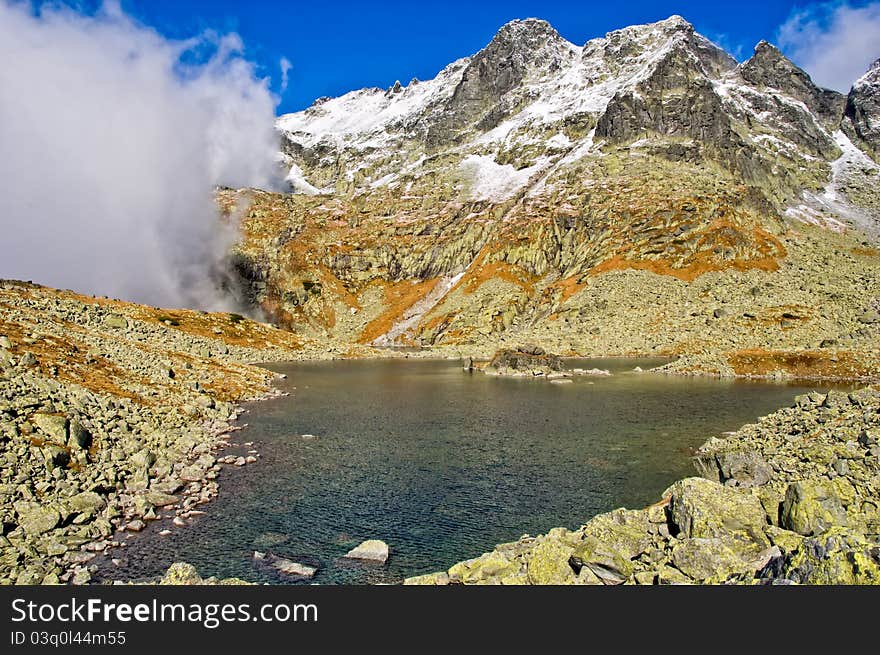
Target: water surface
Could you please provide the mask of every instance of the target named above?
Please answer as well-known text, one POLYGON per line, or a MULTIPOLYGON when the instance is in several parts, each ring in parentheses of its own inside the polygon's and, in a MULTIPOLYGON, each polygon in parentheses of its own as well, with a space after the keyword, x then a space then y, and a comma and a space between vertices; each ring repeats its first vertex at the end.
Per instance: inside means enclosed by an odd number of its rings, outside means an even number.
POLYGON ((560 526, 577 527, 596 514, 623 506, 637 508, 656 501, 671 481, 694 474, 688 455, 709 437, 734 429, 791 402, 794 396, 817 387, 631 373, 635 366, 646 368, 658 362, 616 359, 573 362, 572 366, 609 368, 616 374, 607 378, 579 378, 565 385, 464 373, 454 361, 394 360, 283 364, 269 367, 289 375, 281 384, 291 395, 251 405, 242 419, 249 427, 234 434, 235 454, 255 447, 262 455, 259 463, 241 468, 223 467, 220 494, 190 526, 161 538, 157 526, 129 539, 129 547, 113 554, 124 561, 111 575, 135 578, 159 574, 175 561, 191 561, 203 575, 238 576, 252 581, 287 582, 252 559, 254 549, 321 565, 315 583, 397 582, 405 577, 444 568, 461 559, 477 556, 500 543, 560 526), (386 567, 352 566, 338 558, 366 538, 379 538, 389 543, 393 554, 386 567))

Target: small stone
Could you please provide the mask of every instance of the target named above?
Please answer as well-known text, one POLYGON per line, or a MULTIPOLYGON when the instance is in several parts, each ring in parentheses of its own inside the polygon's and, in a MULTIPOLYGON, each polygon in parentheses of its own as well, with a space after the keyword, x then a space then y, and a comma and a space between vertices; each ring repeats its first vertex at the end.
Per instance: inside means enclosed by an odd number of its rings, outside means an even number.
POLYGON ((389 556, 389 548, 387 544, 380 540, 366 540, 343 556, 346 559, 360 560, 379 563, 385 563, 389 556))
POLYGON ((143 530, 146 526, 143 520, 138 519, 134 519, 128 523, 125 527, 126 530, 132 532, 139 532, 143 530))
POLYGON ((91 579, 91 575, 89 571, 83 568, 78 570, 74 575, 71 581, 71 584, 76 585, 84 585, 89 583, 91 579))

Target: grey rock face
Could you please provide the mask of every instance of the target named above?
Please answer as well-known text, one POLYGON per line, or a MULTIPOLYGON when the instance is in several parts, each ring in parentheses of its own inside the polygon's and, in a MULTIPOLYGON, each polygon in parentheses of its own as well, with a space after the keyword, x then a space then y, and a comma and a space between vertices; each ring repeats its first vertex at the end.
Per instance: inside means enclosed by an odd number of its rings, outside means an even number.
POLYGON ((849 125, 845 124, 875 159, 880 155, 880 59, 878 59, 866 74, 855 83, 848 96, 846 102, 845 115, 849 125))
POLYGON ((812 81, 808 74, 794 64, 773 45, 762 40, 756 47, 754 55, 741 66, 740 73, 744 79, 753 84, 780 90, 803 102, 813 112, 829 123, 836 123, 842 114, 846 100, 842 94, 834 91, 817 87, 812 81))
POLYGON ((513 108, 514 102, 502 102, 507 94, 520 86, 529 75, 550 74, 560 69, 562 62, 573 58, 574 54, 567 43, 549 23, 535 19, 514 21, 503 26, 487 47, 472 58, 447 105, 441 121, 428 132, 428 144, 442 142, 452 134, 475 123, 479 130, 487 130, 496 126, 513 108))

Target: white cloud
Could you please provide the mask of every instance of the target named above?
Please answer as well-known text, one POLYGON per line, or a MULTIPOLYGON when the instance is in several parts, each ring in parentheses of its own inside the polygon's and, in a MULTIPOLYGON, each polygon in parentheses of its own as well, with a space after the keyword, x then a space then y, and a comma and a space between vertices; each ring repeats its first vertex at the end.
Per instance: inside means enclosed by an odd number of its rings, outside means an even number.
POLYGON ((285 57, 281 57, 279 64, 282 72, 281 93, 283 93, 287 88, 289 80, 289 72, 293 67, 290 61, 285 57))
POLYGON ((858 7, 846 2, 817 3, 794 11, 779 29, 778 40, 780 47, 789 55, 791 59, 809 73, 816 84, 847 93, 854 81, 867 71, 873 61, 880 57, 880 2, 875 1, 858 7))
POLYGON ((182 42, 172 41, 127 17, 116 2, 108 2, 94 17, 56 6, 0 1, 0 277, 30 279, 43 284, 159 305, 222 308, 225 302, 213 279, 235 234, 221 228, 212 193, 216 184, 266 187, 274 184, 277 143, 273 126, 276 101, 264 80, 256 78, 253 65, 242 57, 242 44, 237 35, 203 34, 182 42))

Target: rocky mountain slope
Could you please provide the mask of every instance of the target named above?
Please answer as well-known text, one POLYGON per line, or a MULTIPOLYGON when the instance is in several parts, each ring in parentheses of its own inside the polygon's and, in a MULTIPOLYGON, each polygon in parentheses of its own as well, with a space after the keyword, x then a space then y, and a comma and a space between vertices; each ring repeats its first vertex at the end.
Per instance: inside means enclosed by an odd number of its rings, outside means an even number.
POLYGON ((714 353, 721 368, 742 351, 839 350, 855 354, 872 350, 877 338, 880 259, 875 245, 880 214, 880 168, 877 164, 877 65, 846 96, 820 88, 770 44, 761 42, 750 59, 741 65, 678 16, 656 24, 627 27, 580 46, 567 42, 546 22, 532 19, 506 24, 485 49, 451 64, 431 80, 353 92, 278 119, 292 194, 223 190, 219 201, 230 213, 249 201, 236 258, 254 301, 280 324, 307 335, 349 343, 422 346, 487 354, 498 346, 529 340, 562 353, 714 353))

